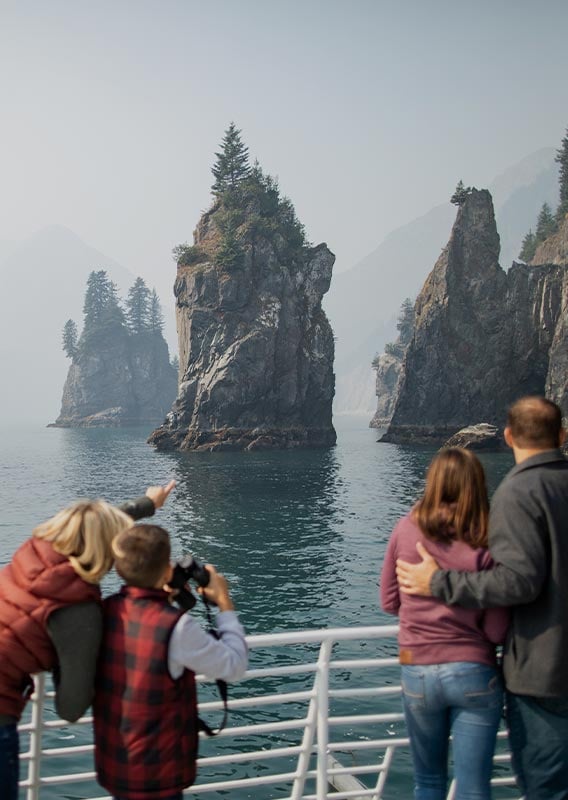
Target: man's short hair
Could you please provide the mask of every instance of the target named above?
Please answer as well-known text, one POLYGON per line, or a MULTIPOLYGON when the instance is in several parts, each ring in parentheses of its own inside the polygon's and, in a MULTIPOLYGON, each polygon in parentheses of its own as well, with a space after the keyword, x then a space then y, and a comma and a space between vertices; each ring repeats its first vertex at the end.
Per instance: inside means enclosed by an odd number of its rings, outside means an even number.
POLYGON ((164 573, 170 561, 170 541, 168 532, 159 526, 147 524, 139 524, 130 527, 116 536, 112 545, 116 570, 128 585, 143 588, 154 588, 164 573))
POLYGON ((562 413, 559 407, 553 402, 541 396, 529 396, 518 399, 508 410, 507 423, 515 443, 522 448, 551 449, 559 447, 562 427, 562 413))

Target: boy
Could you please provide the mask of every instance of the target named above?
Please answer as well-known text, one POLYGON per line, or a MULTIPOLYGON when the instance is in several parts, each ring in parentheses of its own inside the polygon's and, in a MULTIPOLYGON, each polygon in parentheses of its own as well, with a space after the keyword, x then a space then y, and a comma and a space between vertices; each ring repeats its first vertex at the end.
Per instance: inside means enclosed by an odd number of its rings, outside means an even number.
POLYGON ((105 630, 98 668, 94 712, 96 770, 99 783, 118 800, 181 800, 183 789, 195 781, 198 729, 195 673, 203 673, 212 678, 233 681, 245 674, 248 656, 243 630, 234 611, 226 579, 208 564, 210 583, 198 591, 220 608, 217 618, 219 641, 211 636, 191 617, 170 604, 166 587, 172 576, 169 534, 161 527, 144 524, 131 527, 117 536, 113 543, 116 570, 126 583, 121 590, 104 601, 105 630))

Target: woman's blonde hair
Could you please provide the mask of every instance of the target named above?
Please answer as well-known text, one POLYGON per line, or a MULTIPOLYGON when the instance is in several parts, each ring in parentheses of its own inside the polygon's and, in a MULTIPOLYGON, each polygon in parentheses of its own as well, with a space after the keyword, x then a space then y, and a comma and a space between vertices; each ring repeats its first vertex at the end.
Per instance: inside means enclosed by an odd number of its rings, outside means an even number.
POLYGON ((416 521, 424 534, 431 539, 444 542, 454 539, 463 541, 475 548, 487 546, 487 534, 489 507, 484 470, 478 458, 470 451, 462 448, 453 447, 443 449, 434 457, 428 469, 424 494, 415 507, 413 514, 416 521))
POLYGON ((117 534, 132 524, 132 519, 119 509, 101 500, 94 501, 81 500, 66 508, 34 529, 32 536, 51 542, 55 551, 68 557, 76 573, 88 583, 97 584, 113 565, 112 541, 117 534))

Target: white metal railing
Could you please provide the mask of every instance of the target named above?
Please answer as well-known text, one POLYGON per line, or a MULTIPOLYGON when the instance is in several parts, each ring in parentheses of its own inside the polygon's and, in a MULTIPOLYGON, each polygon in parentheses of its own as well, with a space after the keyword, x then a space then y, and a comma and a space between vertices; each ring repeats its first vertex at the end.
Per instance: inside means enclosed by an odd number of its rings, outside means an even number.
MULTIPOLYGON (((381 800, 389 776, 398 785, 401 798, 411 795, 411 770, 404 721, 400 708, 399 664, 396 655, 397 625, 309 630, 246 637, 251 653, 251 667, 242 681, 231 686, 231 724, 216 739, 201 741, 202 754, 198 762, 198 781, 187 793, 198 797, 231 790, 231 797, 254 797, 257 789, 259 800, 276 796, 283 800, 325 800, 332 785, 334 800, 346 798, 381 800), (333 657, 335 648, 347 650, 343 658, 333 657), (367 658, 368 650, 384 651, 367 658), (366 776, 366 783, 361 783, 356 776, 366 776), (278 794, 269 795, 269 786, 278 794), (284 799, 281 791, 290 792, 284 799)), ((90 800, 110 800, 98 792, 92 761, 91 717, 84 717, 72 726, 58 719, 44 719, 54 693, 46 690, 44 674, 36 676, 31 721, 20 726, 21 735, 29 737, 29 748, 20 758, 27 767, 27 776, 20 784, 26 800, 58 798, 58 786, 81 783, 90 800), (59 735, 63 728, 71 737, 85 739, 85 743, 62 746, 46 746, 45 739, 59 735), (54 772, 61 761, 74 769, 54 772), (89 759, 89 768, 77 770, 77 763, 89 759)), ((507 752, 498 752, 495 759, 497 775, 493 781, 495 788, 514 785, 507 752)), ((206 718, 222 709, 221 701, 200 702, 200 714, 206 718)), ((448 800, 454 797, 454 786, 450 787, 448 800)), ((500 749, 506 744, 502 731, 500 749)), ((396 795, 389 783, 389 794, 396 795)))

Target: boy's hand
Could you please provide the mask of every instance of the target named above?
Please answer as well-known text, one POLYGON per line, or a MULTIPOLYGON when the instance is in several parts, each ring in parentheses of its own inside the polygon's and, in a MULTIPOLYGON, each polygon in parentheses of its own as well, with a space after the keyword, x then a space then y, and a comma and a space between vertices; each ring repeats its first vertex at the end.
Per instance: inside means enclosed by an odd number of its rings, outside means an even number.
POLYGON ((147 497, 148 497, 153 501, 155 509, 159 509, 163 506, 169 495, 176 485, 176 480, 171 480, 166 486, 152 486, 148 487, 145 493, 147 497))
POLYGON ((234 610, 234 606, 231 598, 229 592, 228 582, 224 576, 216 571, 216 569, 210 564, 206 564, 205 567, 210 575, 210 579, 209 584, 205 587, 199 587, 198 592, 210 602, 218 606, 220 611, 234 610))

